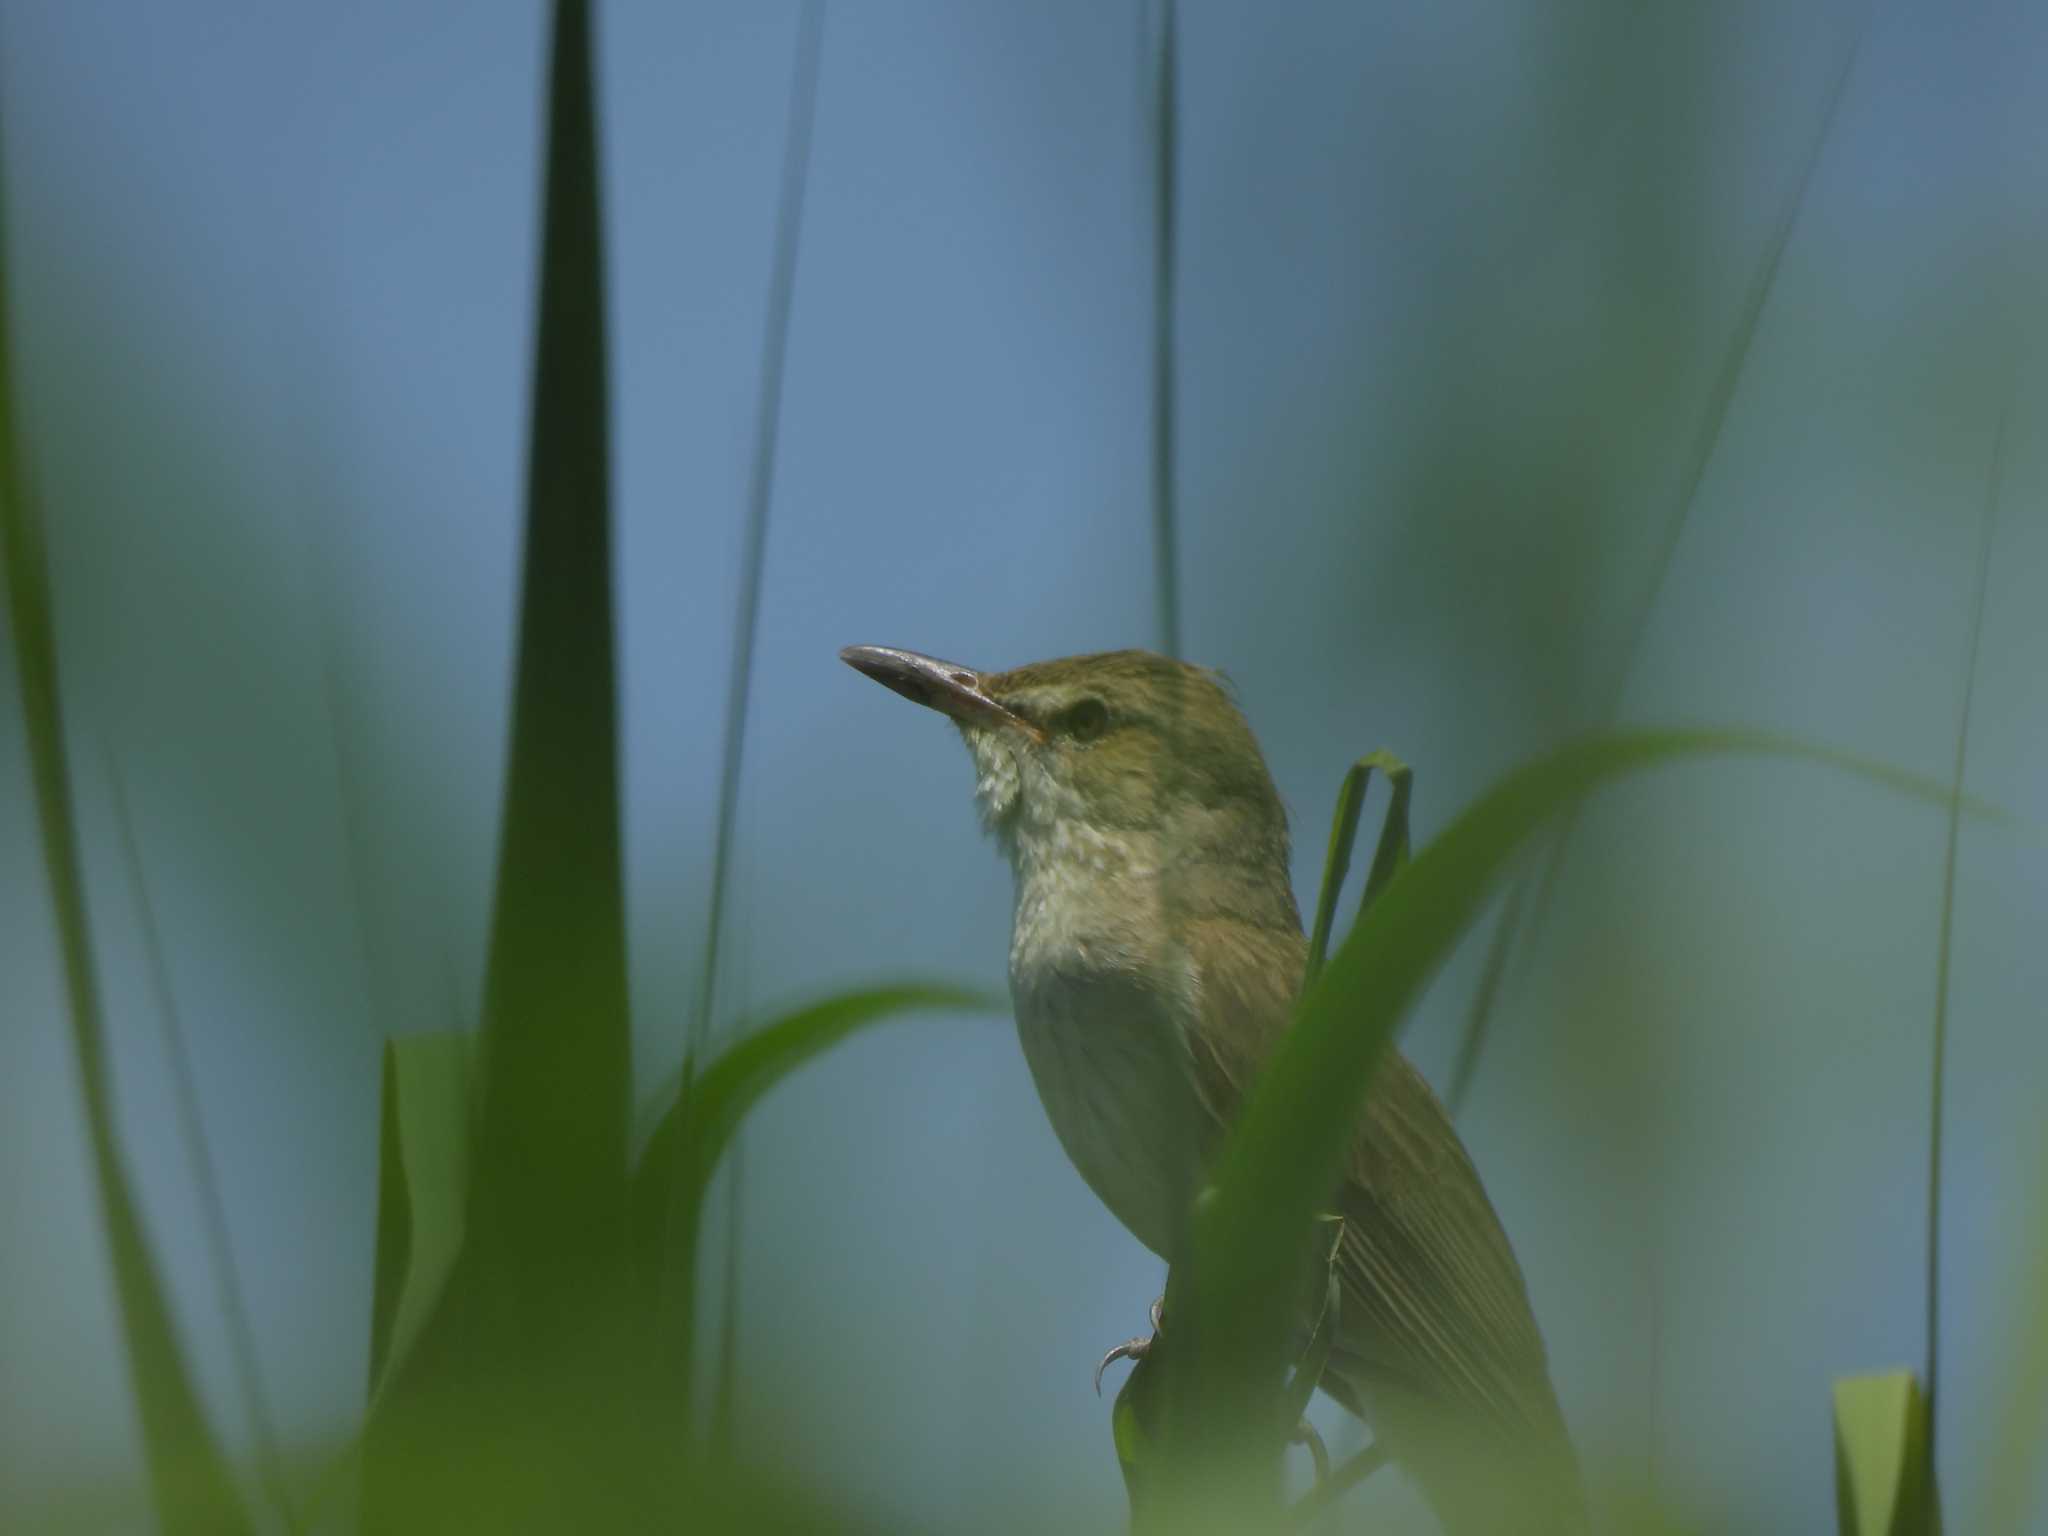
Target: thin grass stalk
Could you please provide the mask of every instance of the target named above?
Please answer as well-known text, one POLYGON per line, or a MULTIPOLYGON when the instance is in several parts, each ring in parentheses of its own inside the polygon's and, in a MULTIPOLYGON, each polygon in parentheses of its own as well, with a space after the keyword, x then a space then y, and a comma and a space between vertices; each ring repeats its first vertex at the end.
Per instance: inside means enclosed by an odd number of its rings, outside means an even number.
MULTIPOLYGON (((1595 722, 1595 729, 1612 728, 1707 472, 1719 448, 1735 395, 1753 350, 1763 312, 1777 280, 1785 250, 1802 213, 1866 35, 1873 6, 1867 3, 1855 22, 1798 178, 1788 191, 1731 330, 1675 486, 1645 590, 1632 615, 1622 657, 1595 722)), ((1520 935, 1509 938, 1510 947, 1529 955, 1545 926, 1582 807, 1576 804, 1566 812, 1552 838, 1520 935)), ((1470 1066, 1446 1097, 1447 1108, 1454 1117, 1461 1111, 1492 1020, 1492 1006, 1472 1010, 1457 1056, 1470 1066)))
POLYGON ((43 859, 58 940, 63 987, 97 1193, 110 1257, 131 1386, 137 1400, 145 1459, 158 1523, 171 1534, 248 1531, 248 1518, 191 1380, 135 1200, 121 1162, 109 1083, 104 1024, 93 963, 65 747, 47 555, 42 524, 23 472, 14 418, 3 218, 0 218, 0 552, 43 859))
POLYGON ((345 874, 351 901, 355 943, 363 980, 366 1021, 373 1039, 383 1039, 391 1029, 390 1001, 372 932, 372 910, 368 895, 368 832, 363 811, 360 776, 347 748, 340 669, 333 623, 323 623, 321 665, 328 742, 339 800, 345 874))
POLYGON ((1161 648, 1166 655, 1180 657, 1182 645, 1177 512, 1176 419, 1176 304, 1178 205, 1177 0, 1160 0, 1161 16, 1152 83, 1153 260, 1151 478, 1157 614, 1161 648))
MULTIPOLYGON (((752 675, 781 428, 790 324, 814 130, 824 18, 822 0, 806 0, 798 16, 773 256, 767 302, 737 606, 725 711, 721 771, 706 935, 697 1005, 689 1023, 684 1062, 685 1097, 709 1042, 716 1005, 739 802, 742 794, 752 675)), ((742 1142, 733 1146, 726 1190, 726 1287, 722 1298, 718 1361, 713 1387, 713 1439, 730 1441, 739 1309, 737 1254, 742 1235, 740 1191, 745 1176, 742 1142)), ((674 1315, 678 1286, 662 1286, 667 1331, 680 1345, 678 1392, 690 1393, 687 1340, 695 1318, 674 1315)), ((695 1262, 695 1242, 678 1230, 687 1212, 671 1211, 664 1243, 667 1269, 695 1262)))
POLYGON ((1940 1358, 1941 1249, 1945 1087, 1956 877, 1968 744, 1999 498, 2003 488, 2012 397, 2010 391, 1994 436, 1986 495, 1980 521, 1978 556, 1972 593, 1971 622, 1954 751, 1944 853, 1933 1019, 1930 1048, 1928 1172, 1925 1243, 1925 1302, 1923 1385, 1927 1407, 1927 1436, 1921 1529, 1933 1532, 1938 1494, 1935 1459, 1938 1424, 1938 1376, 1940 1358))
POLYGON ((1520 919, 1521 908, 1527 888, 1527 879, 1518 879, 1509 885, 1484 961, 1483 969, 1454 1061, 1446 1097, 1453 1113, 1467 1099, 1486 1031, 1486 1025, 1497 1000, 1520 919))
POLYGON ((147 971, 163 1033, 178 1121, 200 1206, 203 1232, 217 1286, 217 1299, 253 1434, 258 1474, 287 1532, 300 1530, 285 1475, 283 1456, 239 1272, 217 1169, 205 1131, 185 1031, 170 981, 169 970, 135 830, 125 781, 110 748, 105 753, 118 839, 134 902, 147 971))
POLYGON ((781 420, 788 338, 814 120, 823 23, 822 0, 807 0, 799 17, 772 268, 766 313, 754 443, 724 721, 723 748, 706 945, 697 1009, 690 1022, 686 1060, 700 1060, 710 1032, 718 978, 720 945, 744 763, 754 655, 781 420))

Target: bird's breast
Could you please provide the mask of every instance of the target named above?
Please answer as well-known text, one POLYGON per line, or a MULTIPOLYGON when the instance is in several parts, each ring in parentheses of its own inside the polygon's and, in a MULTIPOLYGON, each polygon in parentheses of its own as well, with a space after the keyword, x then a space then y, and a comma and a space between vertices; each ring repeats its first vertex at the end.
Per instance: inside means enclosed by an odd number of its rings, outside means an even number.
POLYGON ((1111 937, 1075 933, 1061 946, 1028 943, 1014 950, 1011 978, 1018 1030, 1024 1054, 1052 1127, 1075 1168, 1112 1213, 1147 1247, 1167 1258, 1200 1176, 1207 1126, 1194 1088, 1186 1039, 1171 992, 1128 964, 1111 937))

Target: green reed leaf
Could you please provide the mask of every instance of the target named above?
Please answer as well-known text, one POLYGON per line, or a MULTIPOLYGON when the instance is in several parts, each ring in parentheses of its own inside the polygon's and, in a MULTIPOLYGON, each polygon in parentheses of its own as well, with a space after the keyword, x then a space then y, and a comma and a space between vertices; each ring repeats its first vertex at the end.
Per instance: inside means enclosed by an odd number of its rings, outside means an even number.
POLYGON ((695 1260, 704 1199, 718 1162, 743 1119, 761 1097, 795 1070, 858 1031, 908 1012, 988 1010, 998 1004, 981 993, 944 985, 909 983, 846 993, 821 1000, 742 1036, 682 1088, 659 1122, 639 1162, 632 1193, 634 1244, 644 1285, 657 1289, 670 1380, 689 1382, 689 1326, 695 1303, 695 1260))
POLYGON ((1386 885, 1302 1000, 1292 1029, 1275 1051, 1220 1155, 1212 1191, 1196 1208, 1189 1259, 1173 1277, 1176 1334, 1165 1428, 1177 1482, 1200 1492, 1234 1489, 1251 1503, 1230 1518, 1268 1519, 1275 1485, 1259 1468, 1278 1462, 1267 1418, 1284 1369, 1299 1245, 1309 1221, 1326 1199, 1382 1052, 1424 985, 1464 935, 1515 853, 1550 818, 1604 782, 1672 762, 1736 754, 1764 755, 1822 763, 1935 804, 1949 803, 1950 786, 1823 747, 1753 732, 1672 730, 1594 736, 1522 766, 1466 810, 1386 885))
POLYGON ((1409 856, 1409 807, 1413 774, 1408 764, 1384 748, 1365 755, 1352 764, 1341 784, 1309 946, 1306 981, 1312 984, 1324 966, 1338 902, 1349 867, 1372 771, 1378 769, 1388 781, 1392 795, 1361 900, 1361 910, 1372 901, 1409 856))
MULTIPOLYGON (((621 857, 604 280, 592 28, 588 0, 557 0, 551 34, 538 306, 517 647, 509 752, 477 1059, 475 1117, 460 1248, 435 1304, 403 1354, 387 1357, 365 1446, 364 1523, 382 1529, 492 1528, 581 1522, 610 1507, 652 1522, 675 1484, 661 1458, 649 1455, 640 1331, 626 1307, 629 1043, 621 857)), ((404 1308, 403 1291, 391 1315, 393 1345, 404 1308)))

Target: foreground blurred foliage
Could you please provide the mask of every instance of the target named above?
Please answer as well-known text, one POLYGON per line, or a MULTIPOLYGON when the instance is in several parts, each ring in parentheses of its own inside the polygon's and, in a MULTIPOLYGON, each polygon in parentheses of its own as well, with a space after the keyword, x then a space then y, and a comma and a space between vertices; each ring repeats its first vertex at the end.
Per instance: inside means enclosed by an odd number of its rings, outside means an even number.
POLYGON ((43 861, 60 945, 74 1056, 86 1115, 93 1169, 110 1254, 130 1377, 141 1419, 143 1445, 156 1509, 167 1532, 233 1532, 249 1528, 234 1485, 192 1385, 119 1149, 107 1076, 104 1031, 91 947, 70 786, 50 597, 50 576, 39 511, 32 498, 17 441, 5 301, 4 236, 0 236, 0 556, 4 556, 8 610, 19 676, 43 861))
POLYGON ((569 0, 557 11, 552 55, 542 269, 514 718, 484 1009, 474 1074, 450 1041, 407 1042, 388 1062, 373 1406, 364 1449, 363 1520, 373 1529, 653 1527, 696 1516, 714 1476, 694 1463, 689 1410, 697 1232, 710 1175, 741 1117, 777 1078, 860 1026, 911 1008, 973 1006, 960 990, 905 988, 836 999, 764 1028, 693 1072, 643 1157, 637 1192, 628 1192, 629 1049, 620 846, 603 274, 588 6, 569 0))
POLYGON ((659 1509, 653 1383, 636 1340, 627 1270, 626 1167, 630 1073, 620 852, 603 268, 588 8, 574 3, 558 9, 551 56, 541 266, 513 720, 486 980, 462 1241, 439 1297, 407 1355, 387 1363, 365 1446, 364 1519, 375 1528, 439 1528, 456 1522, 564 1524, 595 1501, 619 1511, 659 1509), (460 1423, 473 1432, 444 1440, 442 1428, 460 1423))
MULTIPOLYGON (((1135 1501, 1143 1528, 1169 1532, 1210 1520, 1220 1529, 1266 1528, 1280 1522, 1278 1461, 1295 1417, 1274 1411, 1286 1367, 1302 1240, 1330 1186, 1380 1059, 1425 983, 1467 933, 1516 854, 1543 825, 1607 781, 1688 758, 1753 753, 1808 760, 1940 805, 1951 799, 1948 789, 1932 780, 1812 745, 1732 730, 1612 734, 1578 742, 1519 769, 1459 816, 1409 863, 1390 851, 1376 896, 1362 907, 1352 932, 1310 986, 1221 1154, 1213 1186, 1197 1205, 1189 1253, 1169 1279, 1170 1344, 1144 1363, 1163 1372, 1156 1431, 1160 1472, 1141 1476, 1147 1496, 1135 1501)), ((1406 796, 1398 790, 1381 846, 1395 850, 1405 843, 1406 796)), ((1356 827, 1355 791, 1347 789, 1337 815, 1340 844, 1356 827)), ((1472 1447, 1473 1476, 1484 1476, 1485 1448, 1472 1447)), ((1900 1477, 1902 1507, 1922 1484, 1900 1477)), ((1340 878, 1344 860, 1333 846, 1329 873, 1340 878)), ((1118 1445, 1129 1475, 1131 1442, 1126 1432, 1118 1445)), ((1326 888, 1320 908, 1332 906, 1336 893, 1326 888)), ((1915 1444, 1925 1444, 1924 1415, 1915 1444)))
MULTIPOLYGON (((553 33, 544 236, 515 708, 486 990, 479 1033, 397 1041, 386 1054, 379 1231, 360 1513, 364 1529, 856 1529, 861 1522, 769 1488, 802 1467, 710 1467, 697 1458, 689 1409, 698 1230, 708 1181, 747 1110, 780 1078, 859 1028, 913 1009, 977 1007, 966 992, 916 984, 833 997, 764 1027, 690 1072, 636 1166, 629 1160, 629 1064, 620 861, 603 284, 588 5, 562 0, 553 33)), ((1423 984, 1473 925, 1502 874, 1537 829, 1606 781, 1680 759, 1745 751, 1818 761, 1932 802, 1958 801, 1959 790, 1806 745, 1732 732, 1597 736, 1530 763, 1501 782, 1406 864, 1406 767, 1376 754, 1347 779, 1316 929, 1320 963, 1370 767, 1388 774, 1397 794, 1356 925, 1317 977, 1230 1144, 1171 1285, 1172 1344, 1134 1373, 1116 1417, 1117 1445, 1151 1528, 1241 1530, 1285 1526, 1277 1468, 1316 1365, 1315 1351, 1290 1359, 1286 1320, 1297 1254, 1374 1068, 1423 984)), ((106 1089, 72 817, 41 535, 14 447, 3 329, 0 333, 0 523, 47 870, 63 953, 76 1055, 158 1518, 165 1530, 240 1530, 250 1523, 185 1368, 119 1157, 106 1089)), ((1875 1404, 1847 1385, 1837 1395, 1845 1528, 1907 1530, 1927 1407, 1909 1377, 1890 1377, 1875 1404)), ((2035 1329, 2014 1423, 2037 1423, 2042 1345, 2035 1329)))

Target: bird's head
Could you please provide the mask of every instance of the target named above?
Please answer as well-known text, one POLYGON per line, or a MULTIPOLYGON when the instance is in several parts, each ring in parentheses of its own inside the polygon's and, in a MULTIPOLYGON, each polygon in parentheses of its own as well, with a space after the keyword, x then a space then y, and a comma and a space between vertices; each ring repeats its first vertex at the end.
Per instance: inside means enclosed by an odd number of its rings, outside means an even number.
POLYGON ((1285 874, 1289 854, 1285 814, 1255 737, 1215 673, 1148 652, 1132 650, 1066 657, 993 674, 899 649, 855 645, 840 652, 842 660, 885 686, 954 720, 973 756, 982 815, 1013 862, 1088 856, 1091 850, 1122 849, 1158 869, 1216 863, 1285 874))

